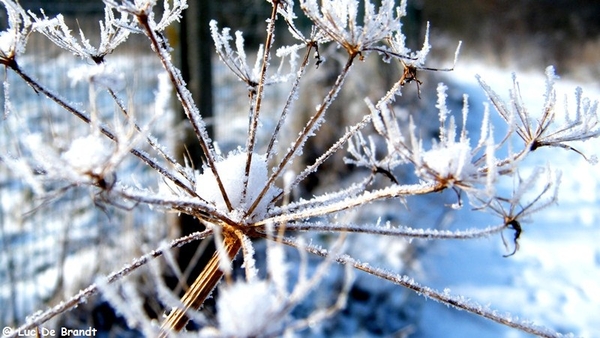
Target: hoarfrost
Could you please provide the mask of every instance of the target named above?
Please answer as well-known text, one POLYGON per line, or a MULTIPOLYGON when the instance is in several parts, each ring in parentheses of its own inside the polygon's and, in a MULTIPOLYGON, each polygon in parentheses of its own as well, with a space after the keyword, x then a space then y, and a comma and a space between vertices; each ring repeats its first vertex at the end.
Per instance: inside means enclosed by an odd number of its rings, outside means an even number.
POLYGON ((471 162, 472 155, 470 146, 468 144, 460 142, 454 142, 444 146, 440 146, 423 153, 423 161, 429 169, 433 170, 440 176, 444 178, 449 178, 451 177, 457 180, 464 180, 477 171, 471 162))
POLYGON ((110 157, 112 153, 111 149, 105 145, 106 141, 95 135, 89 135, 74 140, 68 150, 62 154, 62 159, 81 172, 91 172, 96 173, 107 161, 110 157))
MULTIPOLYGON (((231 272, 231 262, 223 244, 233 239, 225 226, 233 227, 243 250, 247 281, 234 283, 225 287, 218 302, 221 334, 238 336, 277 335, 282 331, 287 312, 318 283, 319 277, 307 281, 301 265, 298 291, 287 297, 288 270, 293 270, 285 261, 285 252, 279 246, 267 247, 268 280, 258 280, 252 239, 261 237, 296 247, 329 258, 314 276, 322 276, 334 259, 409 288, 426 296, 502 323, 514 321, 512 317, 499 315, 445 289, 441 292, 418 284, 407 275, 398 275, 359 261, 330 246, 304 246, 302 238, 283 237, 294 231, 345 233, 349 232, 400 237, 438 239, 483 237, 510 229, 520 232, 520 219, 554 202, 556 197, 545 198, 557 178, 549 176, 543 192, 525 206, 522 202, 536 186, 534 177, 544 172, 538 169, 529 179, 519 179, 520 186, 508 197, 494 195, 497 178, 511 173, 512 166, 539 146, 556 146, 571 149, 565 142, 584 140, 598 135, 597 103, 583 97, 580 88, 575 93, 577 109, 574 116, 566 115, 566 125, 548 129, 554 119, 556 74, 548 67, 543 119, 532 119, 522 103, 516 79, 510 105, 506 105, 480 80, 482 87, 509 126, 508 136, 496 145, 487 106, 484 113, 479 144, 471 149, 467 136, 466 121, 469 107, 466 95, 463 101, 462 129, 460 133, 447 105, 446 85, 439 84, 437 107, 439 111, 440 139, 425 152, 412 116, 406 129, 398 121, 393 104, 403 84, 399 82, 376 104, 366 101, 371 114, 350 130, 296 177, 288 177, 288 167, 325 120, 325 113, 336 98, 355 59, 362 60, 373 50, 389 63, 392 57, 400 58, 406 70, 421 70, 430 49, 428 24, 422 49, 412 53, 406 46, 399 19, 406 14, 406 0, 398 8, 393 0, 381 0, 378 12, 372 1, 364 1, 364 9, 358 7, 360 1, 301 1, 301 7, 316 26, 308 40, 294 27, 293 1, 270 1, 287 22, 290 32, 304 44, 280 48, 278 56, 290 56, 290 68, 296 67, 297 50, 303 46, 316 53, 317 67, 323 60, 317 49, 324 40, 334 40, 349 53, 349 58, 338 78, 283 157, 277 158, 270 145, 265 155, 254 153, 254 146, 260 147, 251 131, 246 152, 238 150, 222 158, 215 143, 210 140, 203 120, 178 70, 172 63, 167 38, 161 32, 170 23, 179 19, 181 12, 187 5, 185 1, 165 1, 162 19, 158 24, 154 21, 153 7, 157 1, 106 0, 105 22, 101 22, 101 47, 94 48, 80 30, 80 39, 74 38, 60 15, 53 19, 35 17, 34 28, 62 47, 82 57, 91 58, 98 66, 73 69, 70 75, 74 82, 85 80, 112 89, 119 87, 121 79, 105 67, 103 57, 135 30, 148 36, 166 72, 161 74, 154 107, 157 113, 168 111, 171 82, 202 146, 207 162, 204 172, 196 174, 165 155, 160 140, 150 136, 148 126, 134 130, 163 158, 158 160, 122 141, 136 139, 118 132, 112 133, 94 108, 90 117, 21 72, 14 59, 16 52, 24 49, 29 24, 19 5, 9 0, 1 0, 8 9, 10 30, 0 33, 0 63, 16 72, 32 87, 91 125, 91 135, 74 140, 68 150, 62 153, 30 135, 31 160, 44 169, 44 175, 38 175, 26 158, 1 159, 17 171, 23 168, 35 189, 42 190, 47 177, 78 183, 73 177, 74 172, 93 178, 111 169, 130 152, 148 164, 164 180, 159 192, 133 177, 132 181, 139 189, 128 188, 121 182, 112 186, 110 193, 150 207, 193 215, 204 221, 219 243, 221 269, 231 272), (480 203, 503 220, 495 227, 457 231, 415 228, 393 224, 381 215, 355 225, 340 212, 360 208, 368 209, 370 204, 387 200, 403 202, 408 196, 431 194, 448 188, 478 198, 484 181, 487 195, 480 203), (362 179, 351 181, 356 176, 331 184, 333 190, 305 199, 284 195, 282 206, 276 208, 273 203, 282 195, 275 183, 284 178, 287 193, 313 172, 323 172, 321 164, 346 144, 353 158, 345 162, 370 169, 362 179), (496 152, 514 131, 524 139, 524 151, 499 160, 496 152), (413 165, 422 180, 417 184, 404 184, 405 177, 395 178, 393 171, 400 164, 413 165), (388 153, 382 160, 377 147, 378 135, 363 136, 360 132, 372 120, 375 130, 386 139, 388 153), (115 152, 107 144, 112 145, 100 132, 115 142, 115 152), (376 180, 376 174, 384 174, 389 180, 376 180), (122 14, 120 20, 114 19, 113 10, 122 14)), ((219 55, 230 69, 249 86, 253 113, 250 122, 259 125, 260 100, 265 85, 287 79, 280 73, 283 62, 275 74, 267 77, 272 41, 260 48, 253 67, 248 63, 241 31, 231 35, 228 27, 219 31, 214 20, 210 27, 219 55), (252 99, 254 88, 259 88, 256 101, 252 99)), ((300 69, 289 74, 295 81, 280 119, 284 121, 292 102, 296 100, 299 82, 310 57, 308 52, 300 69)), ((119 294, 114 293, 114 305, 129 310, 119 294)), ((399 258, 403 248, 395 247, 385 252, 399 258)), ((274 19, 268 19, 269 36, 274 37, 274 19)), ((276 128, 271 144, 282 141, 276 128)), ((127 285, 123 293, 136 296, 127 285)), ((385 249, 387 241, 377 243, 385 249)), ((10 111, 8 96, 5 110, 10 111)))
MULTIPOLYGON (((268 177, 268 167, 265 155, 253 154, 247 188, 246 195, 243 197, 244 177, 247 155, 243 152, 234 152, 224 159, 215 163, 217 171, 223 182, 225 190, 233 208, 242 213, 248 209, 260 194, 268 177)), ((207 170, 196 178, 196 190, 202 198, 216 205, 217 209, 226 212, 227 208, 212 171, 207 170)), ((256 218, 263 218, 266 214, 270 206, 270 202, 280 191, 280 189, 271 185, 252 214, 256 218)))
POLYGON ((277 315, 283 302, 278 300, 271 284, 264 280, 250 282, 238 282, 221 289, 217 303, 217 318, 222 336, 228 336, 249 337, 259 335, 267 335, 280 331, 281 322, 272 320, 277 317, 277 315))

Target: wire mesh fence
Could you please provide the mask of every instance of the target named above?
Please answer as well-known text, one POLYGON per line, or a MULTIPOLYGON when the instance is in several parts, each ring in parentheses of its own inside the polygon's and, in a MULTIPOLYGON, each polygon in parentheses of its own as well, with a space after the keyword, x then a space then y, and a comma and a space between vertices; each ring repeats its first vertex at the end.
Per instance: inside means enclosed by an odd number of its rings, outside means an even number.
MULTIPOLYGON (((0 326, 13 326, 22 322, 25 316, 74 294, 85 285, 77 282, 94 280, 93 276, 109 273, 123 257, 136 257, 142 245, 151 246, 171 231, 163 218, 150 217, 148 212, 142 208, 129 212, 103 206, 101 197, 94 195, 88 190, 69 187, 58 187, 59 194, 39 198, 4 164, 0 162, 0 305, 0 326)), ((15 141, 20 133, 67 150, 69 140, 86 134, 88 127, 27 86, 12 73, 6 72, 8 86, 2 88, 1 105, 8 98, 11 108, 4 111, 5 119, 0 122, 0 145, 6 153, 18 154, 22 150, 15 141), (44 134, 41 125, 52 125, 52 135, 44 134)), ((83 60, 60 48, 39 33, 32 33, 28 41, 26 54, 19 59, 20 66, 40 82, 75 105, 89 104, 91 94, 97 101, 94 110, 105 114, 115 113, 115 105, 111 98, 89 92, 91 88, 75 83, 73 73, 82 67, 92 66, 90 61, 83 60)), ((155 56, 146 37, 140 34, 131 34, 126 42, 113 54, 106 56, 106 63, 122 74, 126 84, 119 95, 142 125, 149 119, 148 111, 153 109, 161 64, 155 56)), ((63 16, 74 37, 80 38, 79 31, 83 32, 92 45, 99 45, 100 21, 104 19, 104 5, 102 1, 54 1, 20 1, 23 7, 38 16, 63 16)), ((216 97, 215 116, 205 122, 214 124, 218 119, 231 120, 232 116, 247 113, 235 107, 244 90, 219 62, 213 62, 213 81, 218 89, 212 95, 216 97)), ((237 29, 249 28, 249 40, 255 40, 264 28, 264 20, 256 19, 267 6, 257 6, 256 1, 235 2, 230 0, 223 6, 213 6, 215 16, 226 22, 236 21, 237 29)), ((181 58, 181 43, 179 26, 175 26, 167 31, 175 59, 181 58)), ((175 134, 176 127, 171 119, 164 129, 155 132, 175 134)), ((236 133, 231 128, 222 128, 217 131, 224 139, 236 133)), ((0 12, 0 29, 6 29, 7 16, 3 8, 0 12)), ((203 48, 213 49, 212 41, 199 41, 203 48)), ((123 166, 140 166, 134 163, 127 163, 123 166)), ((92 108, 83 106, 84 111, 92 108)))

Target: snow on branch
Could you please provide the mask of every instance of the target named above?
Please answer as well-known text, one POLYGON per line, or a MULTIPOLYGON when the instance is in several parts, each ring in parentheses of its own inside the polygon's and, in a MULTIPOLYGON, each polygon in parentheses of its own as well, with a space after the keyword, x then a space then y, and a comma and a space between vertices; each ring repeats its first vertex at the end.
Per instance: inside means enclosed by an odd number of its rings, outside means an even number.
MULTIPOLYGON (((587 157, 569 143, 576 141, 584 141, 600 136, 600 126, 598 118, 598 101, 593 101, 588 98, 582 98, 582 89, 578 87, 575 92, 575 115, 572 119, 568 112, 572 109, 565 107, 564 124, 557 124, 557 97, 554 87, 557 77, 552 66, 546 68, 546 89, 544 94, 545 100, 540 117, 533 117, 526 108, 521 97, 520 88, 515 76, 513 73, 513 89, 510 93, 510 105, 506 104, 493 89, 489 87, 479 75, 477 79, 498 112, 509 125, 515 124, 517 134, 524 142, 527 150, 532 151, 542 147, 559 147, 574 151, 583 156, 592 163, 598 162, 596 156, 587 157)), ((569 101, 565 100, 565 105, 569 101)))
POLYGON ((105 16, 104 21, 99 21, 100 29, 100 45, 97 47, 92 46, 84 32, 80 29, 79 32, 81 45, 71 33, 71 30, 66 23, 62 14, 57 15, 55 18, 48 18, 42 9, 41 11, 42 17, 38 18, 36 14, 29 10, 29 14, 34 20, 33 27, 33 31, 42 33, 56 45, 84 59, 89 59, 98 64, 103 63, 106 55, 110 54, 122 43, 126 41, 131 31, 123 27, 131 26, 134 18, 125 12, 121 12, 121 17, 117 19, 113 10, 110 6, 106 6, 104 10, 105 16))
POLYGON ((396 6, 394 0, 384 0, 376 13, 374 5, 369 1, 364 1, 364 16, 361 23, 357 18, 359 10, 358 8, 359 2, 354 0, 332 1, 323 1, 319 7, 316 0, 301 0, 299 4, 305 13, 315 24, 321 30, 328 34, 330 38, 338 43, 351 55, 366 53, 386 38, 390 37, 393 33, 399 31, 401 27, 400 18, 406 14, 406 1, 403 0, 400 6, 396 6))
POLYGON ((1 0, 8 14, 8 26, 7 30, 0 32, 0 63, 5 64, 14 60, 16 56, 24 53, 27 41, 32 29, 32 22, 20 4, 11 0, 1 0))
MULTIPOLYGON (((479 141, 478 146, 472 146, 470 140, 467 136, 466 127, 468 112, 468 97, 464 95, 463 100, 461 131, 457 132, 457 124, 446 104, 446 96, 447 86, 440 83, 437 88, 438 100, 436 106, 439 112, 439 138, 434 140, 430 150, 423 149, 423 140, 418 138, 415 132, 416 128, 412 116, 409 121, 409 135, 403 134, 392 105, 375 105, 367 103, 373 117, 375 130, 386 140, 388 154, 384 157, 386 170, 390 172, 396 167, 405 163, 410 163, 414 166, 415 174, 425 181, 447 188, 457 187, 469 191, 478 189, 482 184, 490 188, 493 182, 487 182, 486 177, 493 175, 498 168, 494 167, 486 167, 486 162, 480 161, 481 145, 486 148, 485 152, 492 156, 496 152, 495 144, 485 141, 486 135, 481 134, 484 139, 479 141)), ((383 164, 375 159, 372 154, 376 152, 374 140, 369 139, 370 147, 363 139, 358 138, 357 145, 353 145, 348 149, 355 159, 350 161, 356 165, 381 167, 383 164), (358 152, 357 149, 363 149, 363 153, 358 152)))

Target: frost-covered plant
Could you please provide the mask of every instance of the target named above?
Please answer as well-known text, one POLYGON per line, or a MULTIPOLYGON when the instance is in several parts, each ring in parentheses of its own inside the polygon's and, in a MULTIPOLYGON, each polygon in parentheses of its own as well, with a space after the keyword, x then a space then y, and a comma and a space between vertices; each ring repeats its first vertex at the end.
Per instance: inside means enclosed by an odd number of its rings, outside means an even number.
MULTIPOLYGON (((164 29, 178 19, 187 5, 185 0, 165 1, 161 19, 155 13, 156 0, 106 0, 105 20, 101 24, 101 46, 93 47, 81 31, 79 43, 61 17, 50 18, 25 12, 17 2, 2 0, 9 13, 9 29, 0 35, 0 62, 34 89, 91 126, 89 136, 73 140, 67 150, 28 147, 27 156, 10 153, 2 154, 2 162, 17 171, 41 194, 54 187, 53 182, 62 182, 69 186, 88 186, 106 202, 121 206, 147 205, 157 210, 189 214, 202 222, 208 230, 175 240, 147 254, 57 306, 29 318, 15 333, 41 325, 100 291, 118 304, 119 297, 109 285, 172 248, 213 235, 218 248, 204 269, 180 300, 161 300, 172 307, 160 330, 163 335, 182 330, 189 318, 200 318, 196 312, 225 274, 227 281, 218 304, 218 326, 205 328, 204 333, 218 335, 240 334, 240 327, 230 325, 230 316, 254 324, 244 326, 244 335, 277 335, 327 316, 318 312, 295 325, 285 320, 291 308, 314 288, 323 271, 301 281, 290 292, 282 268, 264 280, 257 277, 254 260, 254 240, 263 238, 326 258, 323 268, 333 261, 381 278, 448 305, 530 333, 545 336, 557 335, 553 331, 512 319, 446 291, 440 292, 417 283, 410 277, 375 267, 377 262, 362 262, 342 252, 338 245, 333 251, 302 240, 302 233, 362 233, 413 239, 467 239, 495 235, 511 228, 514 232, 513 243, 516 252, 522 219, 555 202, 559 175, 547 167, 522 180, 518 172, 519 164, 541 146, 574 149, 569 143, 599 136, 597 103, 583 98, 580 89, 576 94, 576 114, 559 127, 555 122, 554 71, 549 67, 542 117, 536 118, 524 108, 516 83, 508 105, 480 79, 481 86, 508 126, 506 134, 497 141, 487 105, 478 141, 471 140, 466 129, 469 107, 465 96, 460 123, 455 120, 446 103, 446 85, 438 84, 436 108, 439 112, 439 137, 430 145, 420 137, 412 117, 407 124, 397 117, 397 98, 409 80, 403 76, 376 104, 367 98, 364 117, 355 124, 340 127, 347 131, 311 164, 294 174, 290 165, 302 155, 308 140, 318 134, 326 115, 356 63, 370 57, 378 57, 391 66, 408 67, 414 80, 430 49, 428 37, 421 51, 413 52, 406 47, 400 20, 405 14, 406 2, 382 1, 378 9, 371 1, 363 1, 362 17, 358 0, 299 1, 301 10, 315 24, 307 35, 294 23, 296 16, 292 0, 271 0, 272 13, 267 22, 267 35, 252 70, 248 65, 242 32, 235 33, 235 48, 228 28, 220 29, 215 21, 210 26, 218 56, 248 88, 250 109, 246 143, 223 155, 209 136, 203 117, 172 60, 164 29), (194 132, 203 151, 203 167, 195 169, 178 162, 150 133, 152 121, 141 127, 119 98, 114 75, 103 66, 109 54, 133 33, 145 35, 158 59, 194 132), (89 112, 68 101, 28 75, 18 62, 31 29, 41 33, 69 52, 98 63, 81 78, 109 92, 125 122, 104 121, 92 101, 89 112), (342 217, 349 211, 363 212, 373 206, 439 192, 452 189, 456 194, 455 208, 463 207, 465 200, 478 211, 487 211, 500 217, 496 225, 455 231, 418 228, 372 219, 342 217), (312 55, 317 66, 323 62, 321 45, 331 43, 340 47, 347 59, 330 88, 290 144, 281 130, 293 112, 312 55), (346 163, 365 169, 328 188, 328 192, 305 198, 294 198, 292 193, 310 174, 318 174, 323 162, 347 148, 346 163), (292 83, 273 130, 260 123, 265 117, 261 105, 268 84, 284 81, 292 83), (134 157, 151 168, 157 176, 156 186, 126 181, 117 173, 123 157, 134 157), (297 43, 274 51, 275 21, 282 17, 297 43), (499 195, 496 188, 501 177, 520 177, 511 196, 499 195), (232 281, 232 261, 242 250, 246 281, 232 281), (535 191, 535 182, 544 178, 542 191, 535 191), (269 135, 265 144, 260 143, 259 133, 269 135), (280 58, 280 66, 273 71, 274 57, 280 58), (240 293, 254 295, 242 303, 240 293), (290 71, 286 74, 284 58, 289 58, 290 71), (515 133, 524 142, 513 144, 515 133), (154 154, 141 149, 147 145, 154 154)), ((274 248, 267 252, 269 261, 281 266, 288 265, 274 248)), ((158 107, 164 104, 166 90, 157 94, 158 107)))
POLYGON ((105 56, 112 53, 115 48, 116 48, 127 39, 131 31, 123 27, 129 26, 132 19, 128 16, 127 12, 121 11, 121 19, 116 19, 112 8, 107 6, 105 9, 105 17, 104 21, 100 21, 100 36, 101 40, 100 44, 97 48, 91 45, 90 41, 85 36, 84 32, 80 29, 79 33, 81 40, 81 45, 71 34, 71 30, 65 22, 63 15, 60 14, 50 20, 42 10, 42 18, 38 18, 34 12, 29 12, 30 16, 34 19, 33 30, 43 34, 54 43, 64 49, 84 59, 88 58, 99 64, 103 62, 105 56))

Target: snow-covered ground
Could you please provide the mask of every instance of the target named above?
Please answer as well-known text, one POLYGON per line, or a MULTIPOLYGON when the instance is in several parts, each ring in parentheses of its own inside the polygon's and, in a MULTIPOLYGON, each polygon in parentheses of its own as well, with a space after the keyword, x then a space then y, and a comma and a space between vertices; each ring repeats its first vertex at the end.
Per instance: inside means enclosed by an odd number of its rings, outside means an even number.
MULTIPOLYGON (((420 259, 425 276, 424 283, 438 289, 448 288, 453 292, 512 315, 558 331, 584 337, 600 337, 598 320, 600 313, 600 210, 600 166, 588 163, 582 156, 564 149, 554 148, 535 151, 520 171, 525 177, 536 166, 544 166, 549 163, 562 172, 558 203, 533 215, 530 222, 522 223, 523 231, 520 241, 520 248, 514 256, 503 258, 506 250, 498 237, 474 241, 443 241, 434 243, 420 259)), ((422 311, 419 337, 523 337, 527 335, 463 312, 429 301, 422 311)), ((508 98, 508 90, 512 88, 511 70, 501 69, 468 60, 462 60, 457 67, 460 77, 451 73, 446 76, 449 87, 456 86, 469 95, 471 108, 470 118, 475 118, 485 98, 483 90, 477 85, 474 74, 478 74, 503 98, 508 98)), ((540 67, 539 71, 517 72, 517 77, 526 106, 534 116, 539 116, 544 101, 545 81, 544 69, 540 67)), ((573 114, 574 91, 577 86, 583 87, 583 96, 595 100, 600 99, 600 87, 595 83, 582 83, 562 78, 555 84, 559 98, 567 97, 573 114)), ((465 228, 489 222, 489 218, 465 208, 454 216, 453 228, 465 228)), ((587 156, 599 154, 598 139, 573 145, 587 156)), ((510 182, 504 188, 510 191, 510 182)), ((504 235, 511 239, 512 232, 504 235)))

